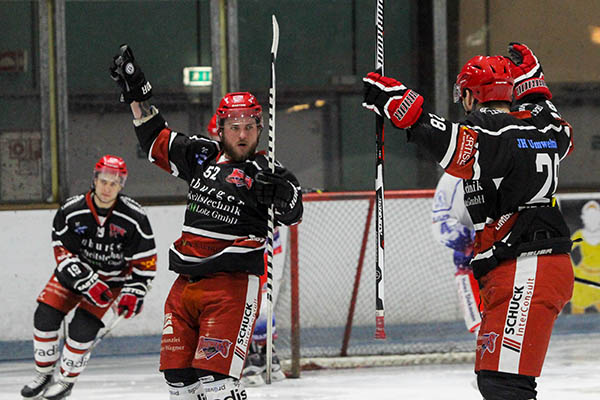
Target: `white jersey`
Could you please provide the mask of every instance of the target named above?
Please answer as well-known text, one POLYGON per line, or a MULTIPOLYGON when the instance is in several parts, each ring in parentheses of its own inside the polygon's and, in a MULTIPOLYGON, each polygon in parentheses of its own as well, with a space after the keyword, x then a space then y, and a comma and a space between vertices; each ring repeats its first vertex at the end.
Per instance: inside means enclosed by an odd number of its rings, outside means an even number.
POLYGON ((463 179, 444 173, 438 183, 434 197, 432 212, 432 232, 435 239, 444 245, 454 250, 454 263, 456 268, 455 281, 460 304, 467 329, 471 332, 477 334, 481 321, 479 310, 479 297, 477 285, 473 277, 472 271, 468 266, 471 258, 474 235, 473 225, 464 202, 464 194, 463 179))
POLYGON ((440 179, 437 185, 433 201, 432 216, 432 233, 435 239, 446 246, 458 251, 465 252, 463 251, 472 244, 473 224, 464 203, 464 198, 463 179, 444 173, 440 179))

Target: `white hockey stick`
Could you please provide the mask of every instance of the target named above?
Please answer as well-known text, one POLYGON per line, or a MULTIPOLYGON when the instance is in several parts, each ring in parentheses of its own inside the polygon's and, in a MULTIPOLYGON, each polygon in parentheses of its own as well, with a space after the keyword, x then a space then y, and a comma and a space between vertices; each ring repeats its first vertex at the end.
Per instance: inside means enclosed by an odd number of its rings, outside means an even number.
MULTIPOLYGON (((269 211, 267 253, 267 303, 266 356, 266 377, 265 382, 271 385, 272 363, 272 352, 273 344, 272 339, 273 299, 272 295, 273 291, 273 247, 274 225, 274 206, 270 204, 269 211)), ((275 63, 277 54, 279 38, 279 27, 275 15, 272 15, 273 34, 271 52, 271 83, 269 93, 269 112, 270 116, 269 121, 268 161, 270 173, 274 173, 275 169, 275 119, 276 97, 276 88, 275 63)))
POLYGON ((113 319, 110 325, 99 335, 95 339, 90 347, 86 351, 83 356, 86 361, 91 355, 92 350, 119 324, 125 317, 125 312, 124 314, 119 315, 113 319))
MULTIPOLYGON (((376 115, 376 155, 377 153, 375 186, 376 198, 376 245, 377 249, 376 256, 376 269, 375 273, 376 281, 376 324, 375 339, 386 339, 384 327, 384 269, 385 271, 384 227, 384 123, 383 116, 376 115)), ((378 73, 384 76, 384 42, 383 38, 384 30, 384 0, 377 0, 375 20, 376 30, 376 51, 375 68, 378 73)))

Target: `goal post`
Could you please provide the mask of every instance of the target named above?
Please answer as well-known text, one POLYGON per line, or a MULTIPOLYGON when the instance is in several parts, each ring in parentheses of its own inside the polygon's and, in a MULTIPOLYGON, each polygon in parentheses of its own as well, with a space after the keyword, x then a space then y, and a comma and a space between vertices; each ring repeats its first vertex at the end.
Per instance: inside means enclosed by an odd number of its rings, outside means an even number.
POLYGON ((374 270, 370 267, 374 262, 375 196, 373 192, 345 192, 311 193, 303 195, 304 214, 301 224, 291 227, 283 250, 287 252, 286 269, 275 313, 279 335, 276 346, 279 357, 290 363, 283 364, 291 376, 299 376, 300 369, 321 366, 349 366, 433 362, 471 359, 476 340, 465 328, 456 292, 451 251, 435 241, 431 232, 431 214, 433 190, 386 191, 386 328, 387 340, 374 340, 372 311, 374 270))

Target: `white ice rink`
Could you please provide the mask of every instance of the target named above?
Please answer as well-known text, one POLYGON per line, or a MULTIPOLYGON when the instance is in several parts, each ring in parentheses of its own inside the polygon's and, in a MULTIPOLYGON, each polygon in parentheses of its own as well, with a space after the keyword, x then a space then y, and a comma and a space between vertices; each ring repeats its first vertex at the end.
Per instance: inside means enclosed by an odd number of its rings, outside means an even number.
MULTIPOLYGON (((417 400, 424 399, 447 400, 481 400, 479 394, 473 387, 474 376, 471 363, 448 365, 430 365, 403 367, 390 367, 311 371, 303 372, 301 379, 290 379, 270 385, 248 389, 248 400, 278 399, 301 400, 417 400)), ((101 400, 113 399, 136 400, 167 400, 168 396, 162 376, 157 370, 158 355, 93 358, 76 385, 69 400, 101 400)), ((542 376, 538 381, 538 400, 600 400, 600 336, 588 337, 582 338, 574 336, 551 345, 542 376)), ((33 362, 0 362, 0 400, 19 399, 20 388, 33 376, 33 362)))

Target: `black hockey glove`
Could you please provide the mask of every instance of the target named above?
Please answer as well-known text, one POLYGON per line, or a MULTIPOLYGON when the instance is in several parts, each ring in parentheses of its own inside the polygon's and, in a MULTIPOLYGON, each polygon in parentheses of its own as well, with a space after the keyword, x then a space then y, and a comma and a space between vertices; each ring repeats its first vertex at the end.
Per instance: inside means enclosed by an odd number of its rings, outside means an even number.
POLYGON ((127 319, 140 313, 142 309, 144 298, 147 292, 146 286, 140 282, 133 282, 131 283, 126 283, 121 290, 118 305, 118 314, 123 316, 127 319))
POLYGON ((258 202, 262 204, 269 205, 273 204, 276 210, 281 214, 286 214, 294 208, 298 198, 298 194, 296 189, 291 182, 280 176, 267 171, 260 171, 255 175, 253 187, 258 202))
POLYGON ((146 79, 141 69, 136 63, 131 48, 126 44, 121 45, 119 54, 115 55, 109 68, 111 77, 114 81, 118 83, 122 90, 121 94, 120 101, 129 104, 133 101, 141 102, 149 99, 152 95, 152 86, 146 79))
POLYGON ((393 125, 401 129, 410 128, 419 118, 422 112, 423 97, 414 91, 408 88, 398 81, 392 78, 386 77, 372 71, 363 78, 364 85, 363 100, 362 106, 366 108, 390 119, 393 125))

